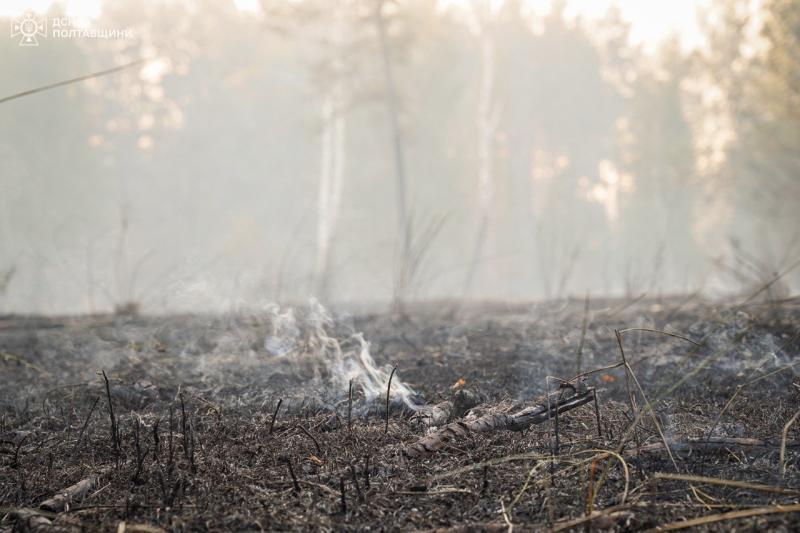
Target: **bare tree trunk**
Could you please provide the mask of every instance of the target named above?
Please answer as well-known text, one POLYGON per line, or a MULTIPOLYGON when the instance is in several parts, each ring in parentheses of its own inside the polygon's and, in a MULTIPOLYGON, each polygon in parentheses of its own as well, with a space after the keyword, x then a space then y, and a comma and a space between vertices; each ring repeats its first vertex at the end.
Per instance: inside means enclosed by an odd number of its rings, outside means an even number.
POLYGON ((343 10, 340 5, 336 10, 333 34, 333 39, 336 49, 333 62, 334 82, 325 95, 322 107, 322 137, 320 177, 318 199, 317 254, 316 268, 318 296, 325 301, 329 295, 331 273, 330 264, 331 244, 336 231, 341 201, 346 160, 346 118, 344 114, 346 96, 343 75, 342 47, 345 23, 343 10))
POLYGON ((376 0, 375 11, 375 19, 380 45, 380 49, 387 93, 386 103, 389 116, 392 137, 395 167, 397 209, 398 213, 398 227, 401 245, 400 254, 400 264, 394 288, 394 308, 401 310, 409 281, 407 264, 410 259, 410 242, 412 231, 406 198, 407 192, 406 178, 402 137, 400 132, 398 112, 398 94, 388 47, 386 26, 383 16, 383 10, 384 0, 376 0))
POLYGON ((492 148, 499 119, 499 108, 495 101, 494 94, 495 63, 493 38, 490 19, 492 15, 488 4, 475 5, 476 16, 480 25, 481 55, 481 73, 477 119, 478 133, 478 157, 479 161, 478 180, 478 199, 480 215, 472 259, 465 281, 463 292, 465 297, 469 295, 491 225, 491 208, 494 195, 493 154, 492 148))

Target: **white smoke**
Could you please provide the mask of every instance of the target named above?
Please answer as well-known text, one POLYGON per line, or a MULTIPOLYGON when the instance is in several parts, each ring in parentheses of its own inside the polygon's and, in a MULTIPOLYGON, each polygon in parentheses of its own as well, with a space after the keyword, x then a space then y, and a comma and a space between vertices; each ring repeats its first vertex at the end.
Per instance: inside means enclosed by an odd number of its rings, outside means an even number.
POLYGON ((283 356, 288 354, 295 348, 300 332, 297 326, 294 311, 290 309, 282 313, 278 305, 274 304, 267 307, 267 311, 271 318, 272 331, 270 335, 266 337, 264 344, 267 352, 274 356, 283 356))
MULTIPOLYGON (((391 366, 378 367, 370 352, 370 345, 361 333, 351 333, 341 340, 335 336, 336 323, 330 313, 316 300, 312 298, 307 309, 296 311, 292 309, 282 310, 276 304, 267 308, 271 323, 271 334, 266 337, 264 345, 268 353, 283 362, 289 362, 297 373, 311 369, 314 381, 338 395, 347 394, 351 381, 355 390, 361 390, 366 401, 370 402, 386 394, 391 373, 391 366)), ((390 397, 401 401, 411 409, 417 409, 413 399, 417 394, 396 375, 392 379, 390 397)))

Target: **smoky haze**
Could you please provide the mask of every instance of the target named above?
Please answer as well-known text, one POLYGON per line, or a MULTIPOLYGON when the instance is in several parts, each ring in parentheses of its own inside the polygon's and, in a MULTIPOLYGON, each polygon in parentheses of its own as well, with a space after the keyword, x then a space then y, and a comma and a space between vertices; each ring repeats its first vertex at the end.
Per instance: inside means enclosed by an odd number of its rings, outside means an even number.
MULTIPOLYGON (((783 0, 704 2, 700 17, 706 43, 688 51, 675 36, 646 49, 632 41, 624 12, 613 9, 599 19, 568 17, 564 1, 540 13, 523 0, 452 2, 432 0, 264 0, 255 12, 238 10, 232 1, 103 1, 99 17, 84 22, 67 19, 59 4, 33 16, 49 23, 35 45, 21 46, 26 32, 0 38, 0 98, 143 59, 142 63, 117 72, 0 103, 0 313, 95 313, 131 306, 149 312, 216 311, 279 301, 386 303, 437 299, 526 300, 608 295, 716 294, 748 291, 788 271, 770 291, 773 298, 788 297, 799 282, 792 266, 800 256, 798 229, 800 114, 800 6, 783 0)), ((15 31, 20 19, 0 21, 15 31)))

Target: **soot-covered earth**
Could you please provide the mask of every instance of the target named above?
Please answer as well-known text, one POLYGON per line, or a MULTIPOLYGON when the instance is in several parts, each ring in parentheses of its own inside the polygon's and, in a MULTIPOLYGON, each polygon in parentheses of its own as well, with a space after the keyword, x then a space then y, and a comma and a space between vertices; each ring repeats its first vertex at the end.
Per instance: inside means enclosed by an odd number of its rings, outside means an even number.
POLYGON ((709 302, 695 296, 660 300, 567 301, 547 304, 411 305, 403 313, 327 310, 315 302, 295 308, 273 306, 215 316, 180 316, 0 317, 0 531, 144 531, 385 530, 481 531, 702 529, 719 531, 796 530, 800 527, 800 377, 800 301, 729 303, 709 302))

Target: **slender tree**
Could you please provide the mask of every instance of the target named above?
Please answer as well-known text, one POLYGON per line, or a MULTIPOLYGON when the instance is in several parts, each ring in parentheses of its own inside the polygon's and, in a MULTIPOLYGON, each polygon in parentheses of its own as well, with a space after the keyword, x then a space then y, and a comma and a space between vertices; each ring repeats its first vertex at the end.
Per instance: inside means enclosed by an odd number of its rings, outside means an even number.
POLYGON ((346 119, 347 100, 344 63, 344 42, 346 30, 347 4, 344 0, 336 1, 333 13, 333 23, 330 27, 330 70, 333 78, 324 90, 321 108, 321 159, 318 198, 317 247, 316 270, 319 297, 325 299, 329 296, 331 247, 336 231, 341 203, 347 154, 346 135, 347 124, 346 119))
POLYGON ((480 48, 480 70, 477 115, 476 117, 477 137, 478 170, 477 174, 478 218, 477 230, 472 258, 466 277, 463 291, 465 296, 469 296, 477 269, 491 228, 492 206, 495 195, 494 156, 494 144, 500 118, 501 107, 495 95, 495 62, 494 15, 490 1, 485 0, 474 0, 473 11, 480 48))
POLYGON ((411 241, 413 232, 408 205, 407 192, 407 182, 403 141, 400 129, 399 112, 399 97, 389 45, 387 23, 384 11, 387 4, 386 0, 375 0, 374 11, 374 18, 378 36, 381 62, 385 84, 385 101, 390 127, 394 160, 396 188, 396 199, 398 218, 398 228, 400 245, 399 258, 399 267, 394 289, 394 306, 401 311, 408 288, 410 272, 409 268, 411 241))

